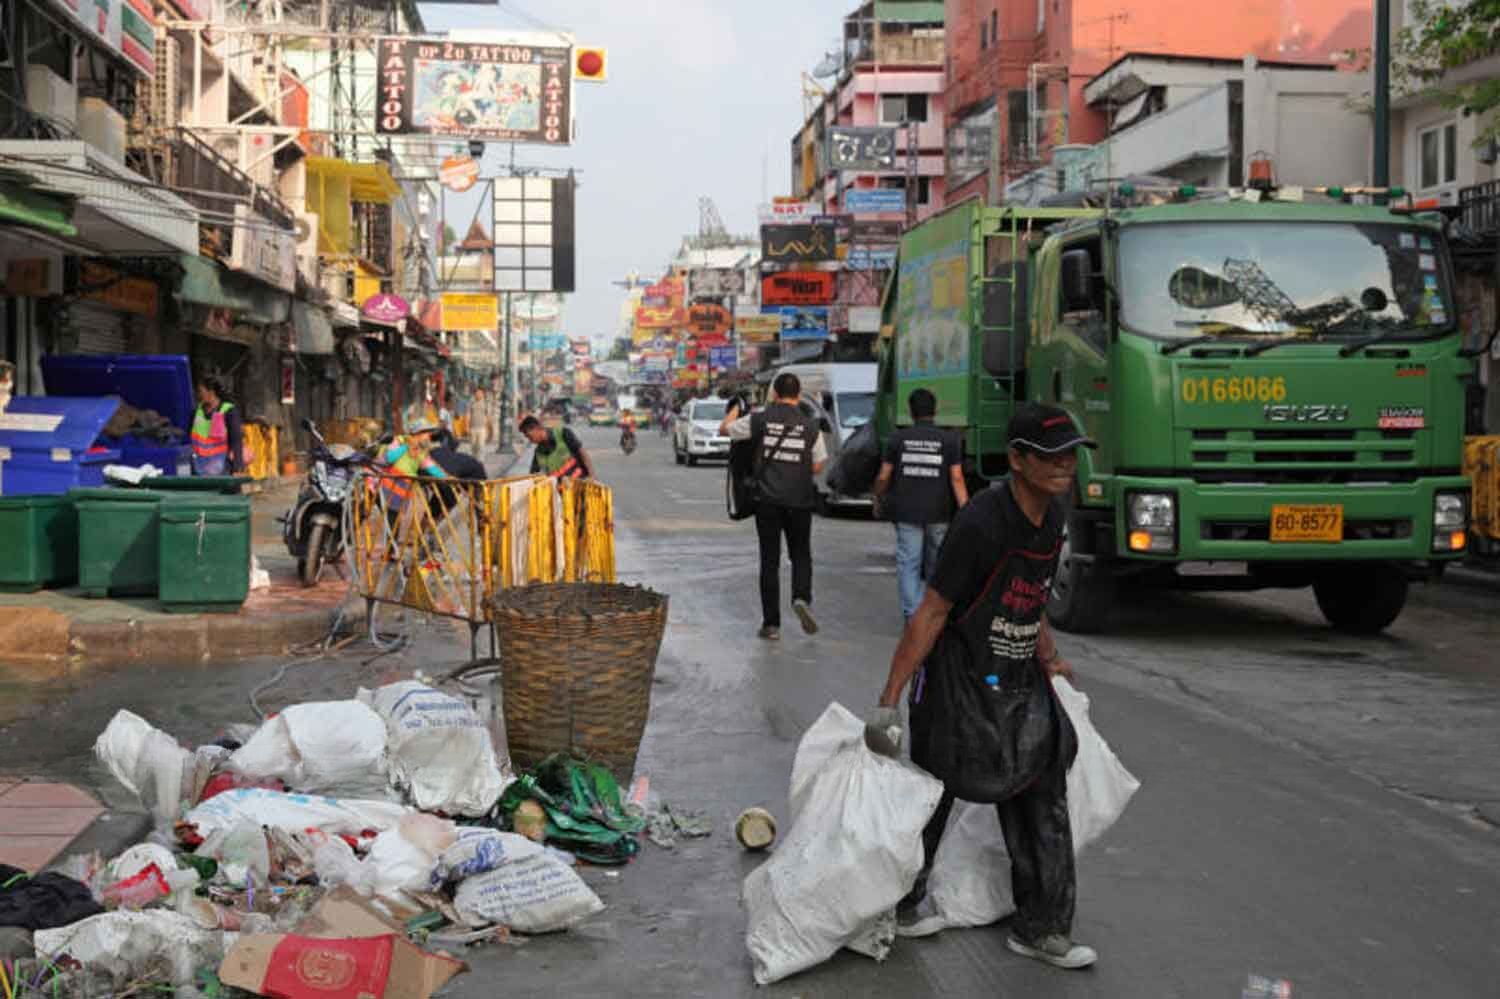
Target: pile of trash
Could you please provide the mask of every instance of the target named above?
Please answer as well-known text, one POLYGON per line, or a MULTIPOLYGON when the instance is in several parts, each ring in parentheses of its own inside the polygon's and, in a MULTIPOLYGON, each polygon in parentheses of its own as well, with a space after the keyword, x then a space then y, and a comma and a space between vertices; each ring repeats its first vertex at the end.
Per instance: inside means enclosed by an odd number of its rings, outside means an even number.
POLYGON ((119 711, 95 743, 98 760, 153 813, 155 828, 147 840, 110 859, 76 854, 50 872, 34 875, 0 866, 0 932, 31 933, 30 947, 0 935, 0 996, 135 994, 133 988, 193 996, 320 996, 335 979, 348 986, 330 994, 425 998, 466 967, 457 955, 469 944, 568 929, 604 907, 575 869, 576 863, 623 864, 638 852, 646 822, 643 777, 636 804, 628 807, 607 768, 559 755, 517 779, 483 719, 467 702, 420 682, 404 680, 345 700, 292 705, 257 726, 235 726, 216 742, 191 750, 129 711, 119 711))

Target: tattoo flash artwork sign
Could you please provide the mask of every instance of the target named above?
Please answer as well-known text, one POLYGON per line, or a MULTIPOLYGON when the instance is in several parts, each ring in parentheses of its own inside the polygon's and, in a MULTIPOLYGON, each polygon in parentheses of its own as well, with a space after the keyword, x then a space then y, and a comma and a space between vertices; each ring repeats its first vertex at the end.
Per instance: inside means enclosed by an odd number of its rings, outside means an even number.
POLYGON ((552 145, 568 145, 571 137, 571 47, 384 37, 379 40, 377 133, 384 134, 423 133, 552 145))

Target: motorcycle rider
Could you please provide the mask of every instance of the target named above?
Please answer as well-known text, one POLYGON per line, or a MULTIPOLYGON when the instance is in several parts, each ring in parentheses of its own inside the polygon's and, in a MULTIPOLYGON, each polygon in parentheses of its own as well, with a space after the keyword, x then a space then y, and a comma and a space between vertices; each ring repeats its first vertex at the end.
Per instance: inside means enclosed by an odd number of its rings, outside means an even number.
POLYGON ((621 419, 621 425, 620 444, 622 449, 627 447, 627 442, 633 443, 636 437, 636 423, 634 414, 630 412, 626 412, 621 419))

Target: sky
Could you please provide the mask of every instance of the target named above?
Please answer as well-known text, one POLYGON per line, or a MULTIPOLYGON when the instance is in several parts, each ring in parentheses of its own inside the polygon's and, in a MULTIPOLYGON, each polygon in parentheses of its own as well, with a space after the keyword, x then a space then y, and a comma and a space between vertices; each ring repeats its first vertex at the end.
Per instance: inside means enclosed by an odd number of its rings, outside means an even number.
MULTIPOLYGON (((758 232, 757 205, 767 197, 788 192, 790 142, 803 120, 800 75, 838 45, 843 17, 857 6, 857 0, 503 0, 488 6, 422 3, 421 12, 429 32, 468 28, 570 31, 579 45, 608 49, 608 82, 575 85, 577 133, 571 148, 516 147, 517 164, 575 168, 580 172, 577 206, 577 290, 566 303, 565 324, 569 335, 603 338, 614 336, 623 290, 612 283, 633 272, 658 277, 686 234, 697 232, 700 196, 711 196, 731 233, 758 232)), ((461 237, 473 217, 476 203, 447 195, 448 220, 461 237)), ((485 178, 509 158, 509 147, 491 143, 483 160, 485 178)))

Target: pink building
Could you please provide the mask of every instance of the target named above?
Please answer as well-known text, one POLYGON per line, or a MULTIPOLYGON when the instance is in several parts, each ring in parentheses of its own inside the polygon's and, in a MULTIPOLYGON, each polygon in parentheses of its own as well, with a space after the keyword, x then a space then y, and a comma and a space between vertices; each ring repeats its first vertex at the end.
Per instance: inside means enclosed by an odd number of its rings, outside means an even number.
POLYGON ((792 189, 795 196, 819 203, 828 214, 853 214, 857 220, 907 221, 905 210, 874 212, 849 210, 846 204, 847 191, 906 191, 910 180, 915 177, 917 218, 922 219, 941 209, 944 202, 945 89, 942 5, 924 0, 868 2, 845 18, 843 62, 833 82, 792 142, 792 189), (895 127, 895 148, 890 167, 881 169, 840 170, 831 153, 830 133, 840 127, 895 127), (912 163, 910 139, 915 127, 916 157, 912 163))

